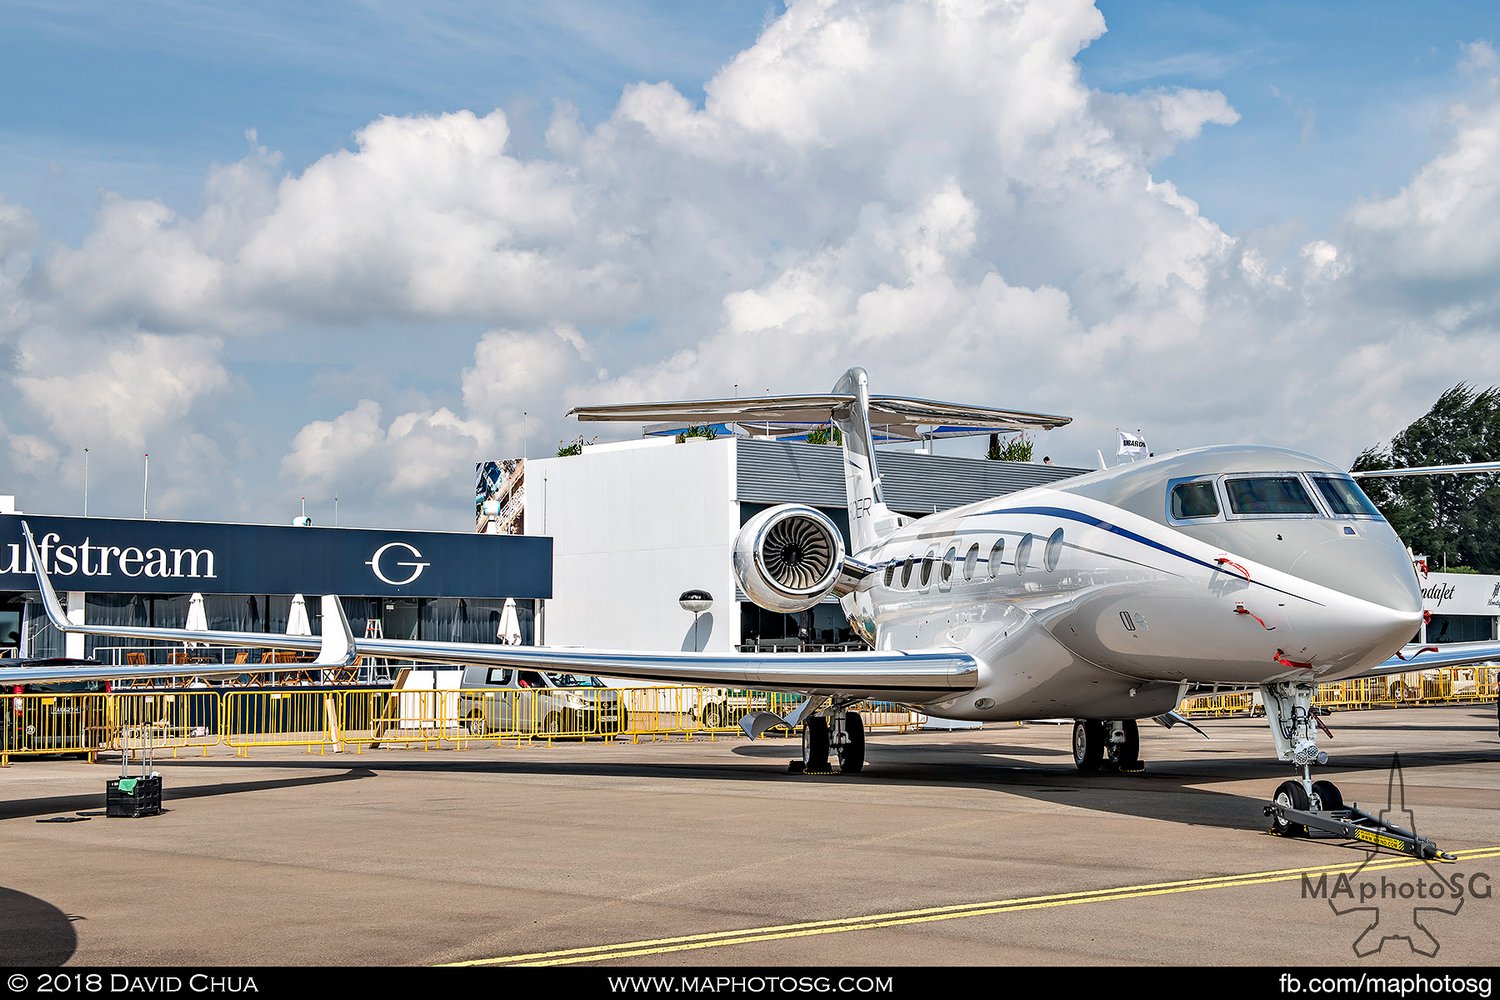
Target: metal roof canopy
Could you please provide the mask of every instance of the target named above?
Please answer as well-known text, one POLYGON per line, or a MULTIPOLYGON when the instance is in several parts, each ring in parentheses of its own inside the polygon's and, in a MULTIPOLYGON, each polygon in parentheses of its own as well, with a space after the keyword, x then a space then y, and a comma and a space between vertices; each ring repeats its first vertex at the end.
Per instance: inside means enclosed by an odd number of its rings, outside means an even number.
MULTIPOLYGON (((788 395, 688 401, 610 404, 575 408, 567 414, 583 421, 637 422, 690 421, 697 423, 734 423, 756 436, 778 436, 829 423, 835 411, 849 409, 857 400, 853 394, 788 395)), ((870 396, 869 417, 872 430, 893 439, 920 440, 939 427, 951 435, 955 425, 962 425, 967 432, 979 433, 1053 429, 1071 423, 1071 417, 976 406, 901 396, 870 396)))

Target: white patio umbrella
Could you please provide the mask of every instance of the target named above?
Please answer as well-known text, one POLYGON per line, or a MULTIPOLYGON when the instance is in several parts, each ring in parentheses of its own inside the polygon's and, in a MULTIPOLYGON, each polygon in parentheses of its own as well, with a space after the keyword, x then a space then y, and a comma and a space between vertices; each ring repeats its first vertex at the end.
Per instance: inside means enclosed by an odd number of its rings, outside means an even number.
POLYGON ((513 598, 507 598, 504 605, 497 630, 497 637, 502 644, 517 645, 521 644, 521 635, 516 606, 513 598))
MULTIPOLYGON (((286 631, 286 635, 311 636, 312 632, 304 596, 300 593, 294 595, 291 603, 286 631)), ((297 683, 295 678, 288 683, 297 683)))
MULTIPOLYGON (((208 626, 204 598, 201 593, 193 593, 190 598, 190 602, 185 624, 185 629, 189 631, 208 631, 208 626)), ((189 642, 184 644, 189 647, 198 647, 205 644, 197 642, 189 642)))
POLYGON ((312 631, 304 596, 300 593, 293 595, 286 630, 287 635, 312 636, 312 631))

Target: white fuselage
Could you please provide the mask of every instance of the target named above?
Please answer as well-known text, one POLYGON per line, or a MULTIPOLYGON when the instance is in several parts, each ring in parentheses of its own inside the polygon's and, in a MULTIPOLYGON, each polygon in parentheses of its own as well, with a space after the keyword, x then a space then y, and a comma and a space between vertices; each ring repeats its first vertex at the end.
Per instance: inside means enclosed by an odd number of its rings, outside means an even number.
POLYGON ((1234 517, 1229 511, 1191 523, 1170 523, 1167 486, 1191 479, 1206 481, 1241 468, 1301 477, 1314 494, 1313 476, 1345 475, 1326 463, 1276 449, 1233 448, 1187 453, 1027 490, 912 521, 857 556, 882 570, 841 600, 853 626, 879 649, 960 648, 980 663, 980 681, 974 690, 924 706, 935 715, 994 721, 1043 717, 1144 718, 1173 709, 1188 686, 1221 684, 1242 687, 1294 676, 1328 680, 1360 672, 1394 654, 1419 628, 1421 599, 1409 558, 1392 528, 1380 517, 1334 517, 1320 500, 1318 515, 1234 517))

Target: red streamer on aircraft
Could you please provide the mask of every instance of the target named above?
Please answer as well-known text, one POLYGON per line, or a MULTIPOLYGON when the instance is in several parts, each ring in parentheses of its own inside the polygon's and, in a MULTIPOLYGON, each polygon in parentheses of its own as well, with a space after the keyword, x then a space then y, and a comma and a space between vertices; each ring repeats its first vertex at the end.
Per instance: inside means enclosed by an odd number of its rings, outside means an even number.
POLYGON ((1238 615, 1247 616, 1252 618, 1256 621, 1267 631, 1275 630, 1275 626, 1269 625, 1260 617, 1247 609, 1242 605, 1237 605, 1233 612, 1238 615))
POLYGON ((1220 556, 1214 561, 1222 567, 1226 565, 1238 570, 1247 582, 1251 579, 1250 573, 1245 567, 1225 556, 1220 556))

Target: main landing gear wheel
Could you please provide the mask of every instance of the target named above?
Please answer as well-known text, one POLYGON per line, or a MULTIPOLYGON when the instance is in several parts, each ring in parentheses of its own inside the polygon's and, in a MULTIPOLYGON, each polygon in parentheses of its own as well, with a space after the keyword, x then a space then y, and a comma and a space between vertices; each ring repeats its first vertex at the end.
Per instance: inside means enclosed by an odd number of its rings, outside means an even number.
POLYGON ((1103 723, 1096 720, 1076 720, 1073 732, 1073 754, 1075 765, 1080 772, 1093 772, 1099 769, 1104 758, 1106 733, 1103 723))
POLYGON ((1144 764, 1140 758, 1140 741, 1138 723, 1134 720, 1124 720, 1122 725, 1124 732, 1124 742, 1114 746, 1113 760, 1121 773, 1137 773, 1144 770, 1144 764))
POLYGON ((850 711, 845 714, 844 722, 846 741, 837 748, 841 774, 856 774, 863 770, 865 759, 865 745, 863 721, 858 712, 850 711))
POLYGON ((828 721, 825 717, 813 715, 804 721, 802 731, 802 768, 804 773, 829 772, 829 752, 830 746, 828 721))
POLYGON ((1319 780, 1312 783, 1312 792, 1319 800, 1321 804, 1318 808, 1323 811, 1339 810, 1345 808, 1340 790, 1333 782, 1325 780, 1319 780))
MULTIPOLYGON (((1283 807, 1306 812, 1310 805, 1309 797, 1301 782, 1294 780, 1286 780, 1279 785, 1274 798, 1275 802, 1283 807)), ((1299 837, 1306 836, 1308 832, 1306 824, 1287 821, 1278 815, 1273 815, 1273 827, 1271 832, 1284 837, 1299 837)), ((1318 784, 1329 784, 1324 781, 1318 784)))

